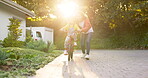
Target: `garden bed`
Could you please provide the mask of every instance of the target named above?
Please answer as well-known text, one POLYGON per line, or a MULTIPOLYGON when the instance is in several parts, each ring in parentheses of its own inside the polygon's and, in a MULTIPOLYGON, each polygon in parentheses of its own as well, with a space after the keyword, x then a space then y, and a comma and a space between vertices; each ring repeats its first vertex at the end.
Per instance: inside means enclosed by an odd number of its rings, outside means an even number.
POLYGON ((51 62, 51 61, 62 53, 61 51, 55 50, 53 52, 47 53, 41 51, 30 49, 20 48, 14 47, 11 47, 7 48, 2 48, 3 54, 1 51, 1 56, 2 56, 0 60, 0 78, 26 78, 28 76, 35 75, 35 71, 40 68, 47 64, 47 63, 51 62))

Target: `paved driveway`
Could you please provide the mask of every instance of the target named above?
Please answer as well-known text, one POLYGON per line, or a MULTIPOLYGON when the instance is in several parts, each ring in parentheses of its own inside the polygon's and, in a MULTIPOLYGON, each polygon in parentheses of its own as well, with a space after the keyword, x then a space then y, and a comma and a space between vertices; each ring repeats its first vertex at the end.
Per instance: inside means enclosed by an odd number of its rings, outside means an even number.
POLYGON ((36 73, 37 73, 37 75, 31 78, 148 78, 148 50, 92 50, 90 54, 90 60, 86 60, 82 58, 80 58, 81 51, 79 50, 78 50, 74 52, 74 61, 68 62, 67 60, 67 56, 63 55, 63 54, 55 59, 54 61, 48 64, 43 68, 39 69, 36 73))

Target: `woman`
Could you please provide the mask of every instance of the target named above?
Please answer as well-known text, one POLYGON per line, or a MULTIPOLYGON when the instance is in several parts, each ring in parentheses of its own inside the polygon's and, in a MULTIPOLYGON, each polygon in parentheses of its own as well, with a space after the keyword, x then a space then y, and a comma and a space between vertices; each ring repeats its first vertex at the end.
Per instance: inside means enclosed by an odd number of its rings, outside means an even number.
POLYGON ((90 42, 92 37, 92 33, 94 32, 91 24, 87 15, 82 13, 81 16, 80 20, 81 18, 81 23, 80 21, 79 25, 81 28, 80 32, 81 30, 80 40, 81 38, 81 45, 82 53, 82 57, 83 57, 88 60, 89 60, 90 55, 89 57, 90 51, 90 42), (86 47, 85 49, 85 45, 86 43, 86 47), (86 48, 86 53, 85 51, 86 48))

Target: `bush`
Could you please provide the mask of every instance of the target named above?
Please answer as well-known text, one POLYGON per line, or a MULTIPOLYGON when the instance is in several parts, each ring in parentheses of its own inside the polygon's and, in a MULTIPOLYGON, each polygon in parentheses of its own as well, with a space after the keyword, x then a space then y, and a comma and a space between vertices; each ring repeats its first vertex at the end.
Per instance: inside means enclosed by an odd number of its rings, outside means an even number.
POLYGON ((42 40, 37 41, 33 40, 29 41, 31 42, 26 43, 26 47, 32 49, 38 50, 46 52, 50 52, 54 50, 55 48, 55 46, 49 42, 47 42, 47 44, 42 40))
POLYGON ((93 38, 91 41, 91 48, 94 49, 147 49, 148 47, 148 34, 144 35, 141 36, 137 34, 135 35, 130 34, 127 34, 123 35, 111 35, 110 37, 102 38, 93 38))
POLYGON ((50 42, 48 40, 47 45, 47 51, 45 51, 45 52, 49 51, 47 52, 51 52, 56 49, 56 46, 50 42))
POLYGON ((45 42, 41 40, 37 41, 33 40, 29 42, 26 44, 26 46, 27 48, 32 49, 43 51, 44 51, 44 50, 47 46, 45 42))
POLYGON ((0 47, 4 47, 2 45, 3 41, 1 39, 0 41, 0 47))
POLYGON ((147 35, 144 35, 143 42, 142 40, 141 46, 145 48, 148 48, 148 33, 145 34, 147 35))
POLYGON ((25 42, 27 43, 31 41, 32 41, 31 32, 31 30, 26 30, 26 41, 25 42))
POLYGON ((9 56, 9 54, 3 51, 2 50, 0 47, 0 60, 4 60, 8 58, 9 56))
POLYGON ((4 39, 3 44, 4 47, 23 47, 24 46, 24 42, 22 41, 14 40, 10 40, 12 39, 8 37, 4 39))

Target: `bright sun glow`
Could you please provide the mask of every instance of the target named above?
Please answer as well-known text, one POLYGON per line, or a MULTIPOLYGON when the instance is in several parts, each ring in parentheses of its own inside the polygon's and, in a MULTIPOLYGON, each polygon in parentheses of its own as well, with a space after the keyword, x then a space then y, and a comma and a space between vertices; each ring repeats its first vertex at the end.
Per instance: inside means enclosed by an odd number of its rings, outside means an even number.
POLYGON ((54 19, 55 18, 57 18, 55 15, 51 14, 49 14, 50 17, 54 19))
POLYGON ((68 17, 70 17, 75 16, 78 10, 78 5, 76 3, 72 2, 64 2, 66 3, 62 3, 58 5, 58 9, 60 10, 60 14, 61 12, 63 16, 67 18, 68 17))

